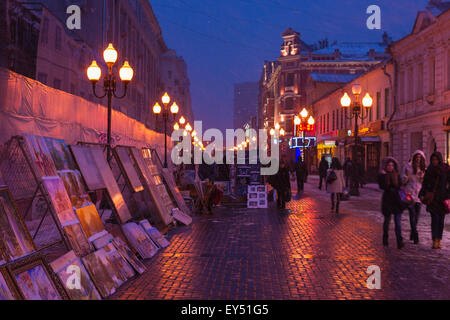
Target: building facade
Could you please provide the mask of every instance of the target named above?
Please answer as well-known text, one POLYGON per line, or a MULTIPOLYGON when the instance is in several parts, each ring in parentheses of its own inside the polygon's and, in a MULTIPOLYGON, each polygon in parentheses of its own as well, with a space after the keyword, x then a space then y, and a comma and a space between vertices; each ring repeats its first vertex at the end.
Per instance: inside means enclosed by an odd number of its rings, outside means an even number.
POLYGON ((396 70, 396 105, 393 123, 394 132, 393 149, 394 156, 402 163, 406 163, 415 150, 420 149, 424 151, 428 159, 432 152, 440 151, 446 159, 447 163, 450 163, 449 119, 450 113, 450 2, 431 1, 426 9, 418 13, 412 32, 407 36, 392 45, 392 52, 396 70))
POLYGON ((254 127, 256 118, 258 113, 258 104, 259 84, 256 82, 247 82, 235 84, 234 89, 234 129, 243 128, 247 125, 250 127, 257 129, 258 128, 254 127))

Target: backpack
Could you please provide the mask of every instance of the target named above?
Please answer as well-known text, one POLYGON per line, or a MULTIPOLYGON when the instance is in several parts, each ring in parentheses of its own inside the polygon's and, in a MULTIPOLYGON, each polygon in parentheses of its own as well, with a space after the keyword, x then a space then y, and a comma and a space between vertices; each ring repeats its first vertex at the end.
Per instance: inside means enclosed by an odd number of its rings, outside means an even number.
POLYGON ((333 169, 332 171, 330 171, 327 177, 326 183, 328 184, 332 184, 336 179, 337 181, 337 176, 335 172, 334 171, 333 169))

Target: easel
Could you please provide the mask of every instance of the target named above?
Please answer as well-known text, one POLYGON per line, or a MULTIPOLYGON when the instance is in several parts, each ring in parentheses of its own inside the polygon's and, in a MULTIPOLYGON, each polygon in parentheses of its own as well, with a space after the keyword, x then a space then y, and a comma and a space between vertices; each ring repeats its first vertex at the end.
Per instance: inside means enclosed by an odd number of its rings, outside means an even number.
POLYGON ((25 143, 25 139, 21 136, 13 136, 5 145, 2 156, 0 160, 0 166, 2 167, 3 177, 11 192, 16 203, 21 202, 29 202, 23 216, 25 221, 32 208, 34 201, 40 199, 45 201, 46 208, 32 237, 34 242, 49 212, 52 219, 60 235, 60 240, 45 244, 39 247, 36 251, 41 252, 49 248, 63 243, 68 252, 72 249, 69 241, 57 216, 43 183, 35 172, 31 157, 26 148, 25 143), (28 196, 32 194, 31 198, 28 196))

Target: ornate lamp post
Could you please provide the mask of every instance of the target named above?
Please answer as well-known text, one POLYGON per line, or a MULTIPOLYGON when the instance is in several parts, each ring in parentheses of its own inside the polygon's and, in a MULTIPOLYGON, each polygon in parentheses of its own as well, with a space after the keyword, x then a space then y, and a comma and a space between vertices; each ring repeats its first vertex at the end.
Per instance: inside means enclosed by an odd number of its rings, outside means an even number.
POLYGON ((118 54, 111 43, 104 52, 104 60, 108 67, 108 72, 105 77, 103 85, 104 93, 103 95, 98 95, 96 91, 96 83, 100 80, 102 72, 96 61, 94 60, 87 70, 87 78, 91 81, 94 95, 98 98, 103 99, 101 98, 107 97, 108 101, 108 114, 107 137, 107 159, 109 163, 111 159, 111 128, 112 106, 112 98, 113 96, 118 99, 122 99, 126 96, 128 85, 134 77, 134 71, 126 60, 119 71, 120 78, 124 85, 124 91, 123 95, 116 95, 116 76, 113 72, 113 67, 118 58, 118 54))
POLYGON ((161 101, 164 106, 164 111, 158 102, 156 102, 153 108, 154 115, 155 114, 158 118, 158 115, 162 113, 163 118, 164 122, 164 136, 165 140, 164 163, 164 168, 167 168, 167 122, 168 124, 170 113, 173 117, 173 121, 175 119, 175 115, 179 112, 179 108, 175 101, 169 109, 168 106, 171 100, 171 99, 167 92, 166 92, 161 99, 161 101))
MULTIPOLYGON (((340 101, 342 108, 350 108, 350 116, 346 119, 355 119, 354 139, 353 158, 354 163, 353 168, 355 168, 355 164, 362 165, 359 158, 358 147, 359 140, 358 133, 359 130, 358 125, 358 119, 364 120, 368 116, 368 112, 373 105, 373 100, 368 92, 362 99, 362 103, 360 103, 359 98, 362 92, 362 88, 359 84, 355 83, 352 87, 352 92, 354 96, 354 100, 352 100, 346 91, 340 101), (364 116, 364 109, 366 108, 367 112, 364 116)), ((356 172, 352 174, 352 182, 351 187, 349 193, 352 195, 359 196, 359 181, 355 181, 355 177, 357 173, 356 172)))
POLYGON ((300 126, 302 137, 302 153, 305 149, 304 145, 305 135, 305 131, 312 131, 314 130, 315 120, 312 115, 310 117, 306 108, 302 108, 304 109, 300 112, 300 116, 301 117, 297 116, 294 117, 294 121, 295 129, 300 126))

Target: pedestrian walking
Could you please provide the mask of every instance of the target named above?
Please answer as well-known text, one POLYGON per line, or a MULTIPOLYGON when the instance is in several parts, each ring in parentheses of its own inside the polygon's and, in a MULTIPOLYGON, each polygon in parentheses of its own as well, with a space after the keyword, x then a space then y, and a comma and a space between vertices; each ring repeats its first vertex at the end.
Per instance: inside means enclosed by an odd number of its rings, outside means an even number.
POLYGON ((206 209, 211 216, 212 214, 213 199, 215 188, 214 182, 217 175, 217 167, 216 163, 208 164, 204 161, 200 165, 198 171, 198 175, 201 181, 206 181, 205 192, 205 197, 204 201, 206 205, 206 209))
POLYGON ((342 193, 345 186, 344 173, 342 165, 340 163, 338 158, 334 157, 332 160, 330 169, 328 170, 326 182, 327 184, 327 192, 331 194, 331 202, 332 206, 331 208, 332 212, 335 209, 336 214, 339 214, 339 207, 342 193), (334 202, 336 197, 336 203, 334 202))
POLYGON ((383 232, 383 245, 388 247, 389 229, 391 217, 394 216, 396 239, 397 237, 397 246, 400 250, 404 245, 401 230, 401 220, 403 208, 400 199, 399 192, 401 185, 401 180, 398 168, 398 164, 396 160, 390 156, 382 160, 382 168, 378 176, 379 187, 383 190, 382 201, 382 214, 384 215, 383 232))
POLYGON ((269 178, 269 182, 276 191, 277 193, 277 208, 284 210, 287 201, 288 203, 291 199, 291 191, 290 182, 289 169, 285 161, 281 159, 279 169, 277 173, 269 178))
POLYGON ((419 197, 419 193, 421 189, 426 169, 426 159, 424 153, 420 150, 418 150, 413 153, 409 162, 403 167, 401 176, 403 185, 402 188, 405 195, 410 201, 410 202, 407 208, 409 212, 410 224, 411 228, 410 235, 410 240, 414 241, 414 245, 419 243, 419 237, 417 227, 421 209, 421 203, 419 197))
POLYGON ((448 174, 449 168, 443 161, 442 154, 439 152, 434 152, 430 158, 430 164, 427 169, 424 178, 421 190, 420 191, 419 196, 423 204, 427 205, 427 211, 431 214, 432 222, 431 228, 432 230, 433 249, 440 249, 445 220, 445 215, 448 213, 445 206, 444 202, 448 197, 448 174))
POLYGON ((300 193, 304 191, 304 183, 306 182, 308 174, 307 167, 305 163, 300 156, 299 158, 298 156, 298 161, 295 166, 295 170, 297 182, 298 191, 298 195, 300 195, 300 193))
POLYGON ((322 188, 322 183, 326 178, 327 173, 329 168, 329 165, 324 156, 323 155, 319 164, 319 180, 320 178, 319 187, 320 191, 322 188))
POLYGON ((348 188, 349 186, 349 181, 351 178, 352 170, 352 166, 353 164, 351 159, 347 157, 346 161, 344 163, 344 169, 345 183, 345 187, 348 188))

